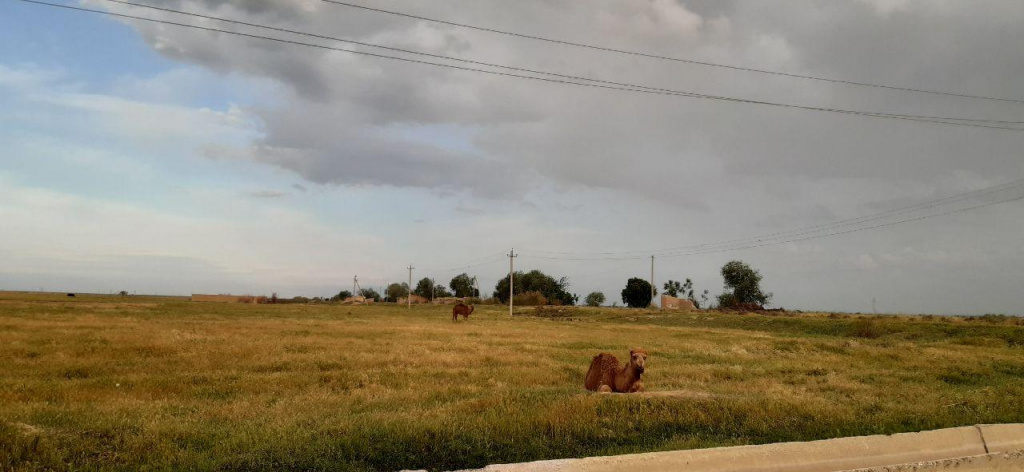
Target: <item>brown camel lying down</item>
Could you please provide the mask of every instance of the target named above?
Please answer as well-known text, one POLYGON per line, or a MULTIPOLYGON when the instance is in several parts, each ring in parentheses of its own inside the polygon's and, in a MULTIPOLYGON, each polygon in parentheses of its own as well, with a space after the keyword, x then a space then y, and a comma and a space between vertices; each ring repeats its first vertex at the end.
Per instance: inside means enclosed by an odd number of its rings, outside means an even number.
POLYGON ((630 350, 630 363, 623 368, 615 356, 607 353, 601 353, 594 357, 585 379, 585 389, 605 393, 617 392, 622 393, 643 392, 643 385, 641 378, 645 368, 645 362, 648 355, 645 350, 638 348, 630 350))
POLYGON ((473 312, 474 306, 472 305, 468 306, 460 303, 454 306, 452 312, 453 316, 452 318, 453 322, 456 321, 459 315, 463 316, 465 320, 468 320, 469 315, 473 312))

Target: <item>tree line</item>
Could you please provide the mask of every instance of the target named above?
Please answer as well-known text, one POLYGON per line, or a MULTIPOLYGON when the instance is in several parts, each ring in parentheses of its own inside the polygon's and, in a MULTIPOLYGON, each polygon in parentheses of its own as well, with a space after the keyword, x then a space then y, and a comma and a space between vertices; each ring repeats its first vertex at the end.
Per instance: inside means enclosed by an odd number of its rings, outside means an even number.
MULTIPOLYGON (((761 273, 742 261, 730 261, 722 267, 721 272, 724 282, 725 292, 713 298, 719 308, 763 308, 770 300, 773 294, 762 291, 760 285, 762 278, 761 273)), ((517 271, 512 274, 514 303, 521 305, 576 305, 580 301, 579 296, 569 291, 570 283, 567 277, 556 278, 537 270, 527 272, 517 271)), ((406 297, 411 293, 429 300, 449 297, 480 298, 476 278, 463 273, 452 278, 447 285, 438 284, 431 278, 421 278, 411 290, 407 283, 393 283, 387 286, 383 295, 371 288, 361 289, 359 295, 376 301, 395 302, 406 297)), ((623 305, 633 308, 645 308, 650 306, 657 292, 648 281, 641 278, 630 278, 620 293, 623 305)), ((711 298, 709 290, 697 292, 691 279, 685 278, 682 282, 672 279, 663 284, 664 293, 673 297, 689 299, 697 308, 711 308, 711 298)), ((504 277, 496 283, 492 296, 493 302, 505 304, 509 301, 509 277, 504 277)), ((591 292, 584 299, 583 303, 588 306, 602 306, 607 300, 603 292, 591 292)), ((349 290, 343 290, 331 299, 337 301, 354 296, 349 290)))

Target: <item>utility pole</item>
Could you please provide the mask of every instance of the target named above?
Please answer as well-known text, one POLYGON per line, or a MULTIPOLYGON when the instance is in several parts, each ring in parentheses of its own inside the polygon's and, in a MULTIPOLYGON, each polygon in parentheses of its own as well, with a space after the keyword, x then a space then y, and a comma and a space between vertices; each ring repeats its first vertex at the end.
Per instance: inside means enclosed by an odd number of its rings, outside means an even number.
POLYGON ((514 253, 514 247, 508 255, 510 260, 509 283, 509 314, 511 319, 513 316, 513 304, 514 292, 513 288, 514 278, 514 264, 513 262, 515 257, 519 257, 514 253))
POLYGON ((651 255, 651 274, 650 278, 651 292, 651 304, 655 303, 654 302, 655 293, 654 274, 654 255, 651 255))
POLYGON ((353 277, 353 287, 352 296, 357 296, 361 295, 357 292, 358 280, 357 275, 353 277))
POLYGON ((409 279, 407 290, 407 308, 411 310, 411 300, 412 290, 411 285, 412 275, 412 271, 414 268, 411 263, 408 268, 409 272, 409 279))

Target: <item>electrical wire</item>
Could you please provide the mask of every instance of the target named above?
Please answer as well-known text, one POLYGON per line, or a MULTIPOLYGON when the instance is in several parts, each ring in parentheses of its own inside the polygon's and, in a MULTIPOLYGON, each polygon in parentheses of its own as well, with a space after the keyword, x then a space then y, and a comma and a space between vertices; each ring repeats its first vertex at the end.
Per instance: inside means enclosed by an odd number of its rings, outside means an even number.
POLYGON ((731 245, 747 242, 757 242, 767 239, 776 239, 782 237, 789 237, 820 232, 882 219, 935 207, 947 204, 1014 189, 1024 183, 1024 179, 1019 179, 998 185, 917 204, 853 218, 809 226, 796 229, 750 237, 701 244, 653 249, 606 252, 593 252, 589 253, 573 252, 563 252, 536 250, 526 250, 527 252, 556 255, 589 256, 627 255, 634 254, 638 257, 648 257, 648 255, 688 249, 699 249, 716 246, 731 245))
MULTIPOLYGON (((765 242, 758 244, 750 244, 737 247, 719 248, 701 251, 669 253, 656 256, 660 258, 672 258, 697 255, 711 254, 763 247, 810 240, 853 233, 933 218, 995 205, 1024 199, 1024 195, 1014 197, 928 215, 865 227, 838 232, 834 232, 784 240, 765 242)), ((551 260, 636 260, 645 259, 649 256, 594 258, 562 258, 531 255, 524 252, 523 257, 532 259, 551 260)))
POLYGON ((740 71, 856 86, 868 87, 925 94, 929 94, 974 99, 1018 103, 1024 103, 1024 100, 958 93, 888 85, 791 73, 681 58, 574 42, 478 26, 405 13, 334 0, 321 0, 322 2, 374 12, 480 31, 568 46, 646 58, 740 71))
MULTIPOLYGON (((554 83, 629 92, 724 101, 811 111, 823 112, 939 124, 1013 131, 1024 131, 1024 129, 1010 126, 998 126, 982 124, 983 121, 1012 124, 1016 122, 994 120, 980 120, 968 118, 951 118, 887 113, 812 106, 703 94, 624 83, 613 82, 574 76, 563 76, 573 80, 565 80, 481 69, 380 54, 366 51, 360 51, 292 40, 171 21, 52 3, 35 0, 17 0, 26 3, 137 20, 227 34, 282 43, 361 55, 365 56, 487 74, 554 83), (591 83, 574 82, 574 80, 584 80, 591 83)), ((547 75, 560 76, 562 75, 544 72, 533 72, 547 75)), ((185 15, 203 17, 192 13, 180 12, 185 15)), ((445 58, 451 60, 460 60, 456 58, 445 58)), ((496 65, 494 67, 510 68, 496 65)))

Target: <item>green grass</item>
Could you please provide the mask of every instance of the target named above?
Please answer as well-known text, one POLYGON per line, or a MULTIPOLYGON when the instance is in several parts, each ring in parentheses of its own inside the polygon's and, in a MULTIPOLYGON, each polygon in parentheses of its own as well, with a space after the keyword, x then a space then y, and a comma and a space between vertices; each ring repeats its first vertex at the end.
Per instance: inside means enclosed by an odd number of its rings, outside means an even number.
POLYGON ((982 423, 1024 422, 1024 329, 1016 318, 867 317, 815 314, 660 313, 656 311, 615 309, 520 310, 513 320, 502 307, 479 306, 469 322, 451 323, 449 307, 262 305, 194 303, 175 298, 40 295, 0 293, 0 469, 152 470, 167 469, 238 470, 261 469, 389 470, 405 468, 454 469, 504 462, 903 432, 982 423), (622 356, 634 345, 650 351, 645 384, 650 391, 677 391, 669 396, 596 395, 582 390, 582 379, 591 357, 602 350, 622 356))

